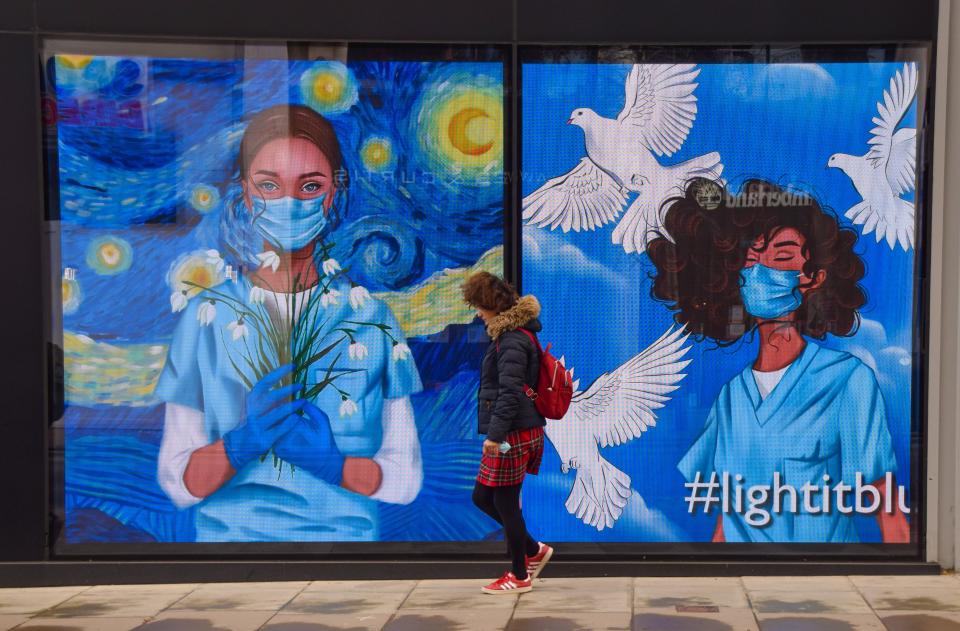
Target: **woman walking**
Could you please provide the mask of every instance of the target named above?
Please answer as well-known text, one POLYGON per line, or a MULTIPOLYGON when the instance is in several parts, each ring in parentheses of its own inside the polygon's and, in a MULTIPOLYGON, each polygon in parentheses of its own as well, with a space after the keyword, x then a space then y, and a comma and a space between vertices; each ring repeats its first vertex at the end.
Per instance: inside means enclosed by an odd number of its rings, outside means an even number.
POLYGON ((537 383, 541 351, 535 335, 542 329, 539 319, 540 305, 533 295, 520 297, 509 283, 488 272, 480 272, 471 276, 462 287, 465 302, 474 307, 485 324, 491 340, 482 362, 480 379, 478 419, 479 433, 485 435, 480 469, 473 493, 473 502, 488 515, 502 525, 513 567, 497 580, 482 588, 483 593, 498 594, 531 591, 533 579, 537 577, 553 554, 553 548, 533 539, 527 531, 520 507, 521 486, 526 473, 537 474, 543 453, 545 419, 536 409, 533 399, 525 393, 537 383))

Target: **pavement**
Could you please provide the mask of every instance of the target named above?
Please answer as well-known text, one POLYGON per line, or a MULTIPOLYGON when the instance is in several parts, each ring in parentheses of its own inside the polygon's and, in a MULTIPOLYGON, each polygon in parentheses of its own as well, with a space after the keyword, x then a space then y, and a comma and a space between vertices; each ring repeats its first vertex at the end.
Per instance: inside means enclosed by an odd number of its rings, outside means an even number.
POLYGON ((561 631, 630 629, 634 631, 960 631, 960 578, 954 575, 933 576, 869 576, 701 578, 541 578, 532 592, 523 595, 491 596, 480 593, 481 580, 339 581, 97 586, 0 589, 0 630, 57 631, 299 631, 362 630, 419 631, 462 630, 561 631))

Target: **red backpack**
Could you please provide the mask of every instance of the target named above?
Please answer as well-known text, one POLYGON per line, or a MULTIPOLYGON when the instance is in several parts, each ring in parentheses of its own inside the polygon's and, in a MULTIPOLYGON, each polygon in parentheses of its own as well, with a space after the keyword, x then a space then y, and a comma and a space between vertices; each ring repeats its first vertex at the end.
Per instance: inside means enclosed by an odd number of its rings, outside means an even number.
MULTIPOLYGON (((541 353, 539 372, 535 390, 528 385, 524 383, 524 392, 533 401, 538 412, 548 419, 560 419, 566 414, 572 399, 573 389, 571 376, 560 361, 549 352, 552 344, 543 349, 535 335, 527 329, 520 328, 533 342, 541 353)), ((499 341, 496 346, 499 353, 499 341)))

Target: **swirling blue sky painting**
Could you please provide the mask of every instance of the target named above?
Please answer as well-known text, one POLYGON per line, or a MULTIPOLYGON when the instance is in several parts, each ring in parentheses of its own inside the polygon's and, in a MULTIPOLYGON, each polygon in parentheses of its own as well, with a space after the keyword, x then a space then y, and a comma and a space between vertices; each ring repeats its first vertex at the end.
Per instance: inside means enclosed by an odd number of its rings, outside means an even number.
POLYGON ((195 509, 177 509, 157 483, 157 457, 163 426, 163 405, 153 393, 184 301, 193 297, 177 293, 183 282, 230 283, 230 270, 208 252, 217 249, 223 208, 238 195, 237 148, 249 118, 276 104, 304 105, 331 121, 341 146, 348 182, 343 220, 330 237, 332 256, 350 275, 351 280, 391 307, 410 346, 425 389, 412 397, 424 471, 423 487, 413 504, 379 504, 377 538, 388 540, 483 538, 498 529, 488 517, 467 508, 475 470, 475 387, 484 338, 471 310, 460 300, 459 285, 468 273, 482 268, 502 274, 504 121, 502 64, 494 62, 367 62, 192 59, 58 55, 46 59, 46 94, 56 102, 56 142, 49 159, 57 168, 49 189, 59 215, 66 410, 65 543, 194 541, 195 509))

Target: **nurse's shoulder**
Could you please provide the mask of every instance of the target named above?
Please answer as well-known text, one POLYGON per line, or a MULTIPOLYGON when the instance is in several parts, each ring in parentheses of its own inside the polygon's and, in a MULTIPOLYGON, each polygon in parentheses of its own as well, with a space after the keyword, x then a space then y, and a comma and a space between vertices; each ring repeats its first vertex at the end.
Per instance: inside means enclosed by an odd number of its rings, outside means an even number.
POLYGON ((817 345, 817 352, 810 365, 809 372, 818 376, 826 382, 833 382, 847 389, 860 390, 878 388, 877 380, 873 369, 858 357, 848 352, 817 345))
MULTIPOLYGON (((392 312, 387 302, 381 298, 372 294, 362 300, 358 307, 351 310, 350 318, 360 321, 382 324, 386 318, 392 319, 392 312)), ((349 289, 344 292, 348 295, 349 289)))
MULTIPOLYGON (((384 325, 389 327, 387 333, 393 338, 400 342, 405 342, 405 337, 401 325, 387 301, 374 295, 365 298, 355 309, 347 308, 347 319, 377 325, 384 325)), ((373 337, 373 334, 382 335, 382 333, 369 327, 365 327, 367 336, 373 337)))

